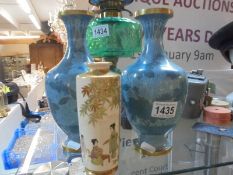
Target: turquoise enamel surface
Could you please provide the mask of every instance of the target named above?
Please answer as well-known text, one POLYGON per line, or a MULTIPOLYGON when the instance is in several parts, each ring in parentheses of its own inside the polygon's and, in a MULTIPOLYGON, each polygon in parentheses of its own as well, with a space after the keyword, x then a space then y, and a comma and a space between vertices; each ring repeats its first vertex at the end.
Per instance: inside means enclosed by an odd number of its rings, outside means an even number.
POLYGON ((66 28, 67 32, 68 42, 68 46, 65 54, 62 60, 58 65, 48 72, 46 79, 46 92, 53 117, 62 130, 68 135, 68 138, 76 142, 80 142, 79 135, 79 130, 77 110, 76 95, 76 75, 84 73, 88 71, 88 69, 85 63, 91 60, 88 54, 86 47, 85 35, 87 26, 92 17, 88 15, 80 14, 67 14, 61 16, 66 28))
POLYGON ((139 144, 145 141, 156 148, 161 148, 165 146, 168 146, 167 135, 175 126, 182 114, 187 92, 187 82, 186 73, 182 68, 170 61, 165 52, 163 46, 163 34, 165 25, 170 16, 166 14, 150 14, 137 17, 137 18, 142 24, 144 32, 144 48, 142 53, 136 62, 128 67, 122 74, 122 84, 123 102, 125 105, 127 116, 133 128, 137 133, 139 137, 139 144), (177 107, 175 116, 170 118, 158 118, 152 117, 153 102, 177 102, 177 107))

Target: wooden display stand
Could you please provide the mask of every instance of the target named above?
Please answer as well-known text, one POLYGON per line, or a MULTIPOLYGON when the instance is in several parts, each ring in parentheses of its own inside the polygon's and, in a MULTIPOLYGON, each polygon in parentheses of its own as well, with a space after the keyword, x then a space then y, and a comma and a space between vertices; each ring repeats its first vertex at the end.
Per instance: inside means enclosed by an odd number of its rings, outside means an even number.
POLYGON ((34 43, 29 45, 29 49, 31 61, 31 64, 36 64, 37 66, 40 62, 42 63, 44 67, 46 72, 52 68, 59 63, 63 56, 63 46, 62 44, 44 43, 34 44, 34 43))
POLYGON ((63 49, 63 45, 60 39, 53 33, 49 34, 51 35, 45 35, 41 36, 41 38, 37 43, 33 43, 29 45, 30 61, 31 64, 34 64, 39 65, 39 63, 42 63, 46 72, 52 68, 59 63, 62 58, 64 53, 63 49))

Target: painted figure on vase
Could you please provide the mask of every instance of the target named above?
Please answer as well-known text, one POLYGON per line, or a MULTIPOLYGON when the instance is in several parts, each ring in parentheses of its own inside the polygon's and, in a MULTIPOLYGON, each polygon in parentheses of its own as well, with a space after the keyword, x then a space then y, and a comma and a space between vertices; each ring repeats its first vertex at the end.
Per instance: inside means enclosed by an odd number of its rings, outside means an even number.
POLYGON ((107 62, 96 62, 94 63, 89 63, 90 70, 88 73, 82 74, 77 76, 77 94, 78 104, 77 102, 79 116, 78 114, 80 130, 80 137, 83 142, 81 140, 81 147, 84 147, 83 151, 83 163, 86 168, 86 171, 91 172, 94 174, 100 174, 115 170, 118 166, 119 148, 118 149, 120 138, 119 139, 120 113, 120 96, 121 92, 120 75, 109 71, 111 63, 107 62))
POLYGON ((110 155, 106 154, 103 154, 103 149, 98 146, 98 142, 99 143, 97 139, 92 139, 91 141, 93 145, 93 147, 90 155, 91 159, 91 162, 96 165, 102 165, 103 167, 104 161, 105 160, 107 159, 109 163, 110 161, 110 155))
POLYGON ((109 154, 110 154, 112 159, 115 159, 117 154, 116 154, 118 150, 118 134, 115 130, 115 123, 114 123, 110 125, 110 129, 111 133, 110 138, 104 142, 104 145, 108 143, 109 145, 109 154))

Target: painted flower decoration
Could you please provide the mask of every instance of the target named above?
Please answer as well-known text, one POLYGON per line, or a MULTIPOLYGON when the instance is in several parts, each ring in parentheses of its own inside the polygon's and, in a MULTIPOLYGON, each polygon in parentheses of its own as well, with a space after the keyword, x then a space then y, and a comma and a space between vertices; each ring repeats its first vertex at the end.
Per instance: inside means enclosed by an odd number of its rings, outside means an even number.
POLYGON ((4 94, 6 94, 11 91, 9 87, 3 84, 4 85, 0 86, 0 92, 4 94))
POLYGON ((10 88, 8 86, 4 85, 2 87, 2 91, 5 95, 6 94, 10 92, 10 88))

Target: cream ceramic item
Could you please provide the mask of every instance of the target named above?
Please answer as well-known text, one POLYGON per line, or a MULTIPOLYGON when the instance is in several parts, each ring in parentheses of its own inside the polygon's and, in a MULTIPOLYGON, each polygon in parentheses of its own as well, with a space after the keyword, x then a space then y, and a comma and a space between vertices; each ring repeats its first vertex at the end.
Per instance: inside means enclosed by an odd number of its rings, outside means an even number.
POLYGON ((220 107, 229 108, 229 104, 230 106, 229 102, 217 99, 213 99, 211 102, 211 106, 216 106, 220 107))
POLYGON ((120 86, 120 75, 109 71, 111 63, 107 62, 97 62, 95 63, 89 63, 90 72, 82 74, 77 76, 76 81, 77 102, 79 123, 80 135, 80 139, 82 154, 83 161, 87 171, 95 173, 105 173, 110 172, 117 168, 119 159, 119 141, 120 111, 120 86))

